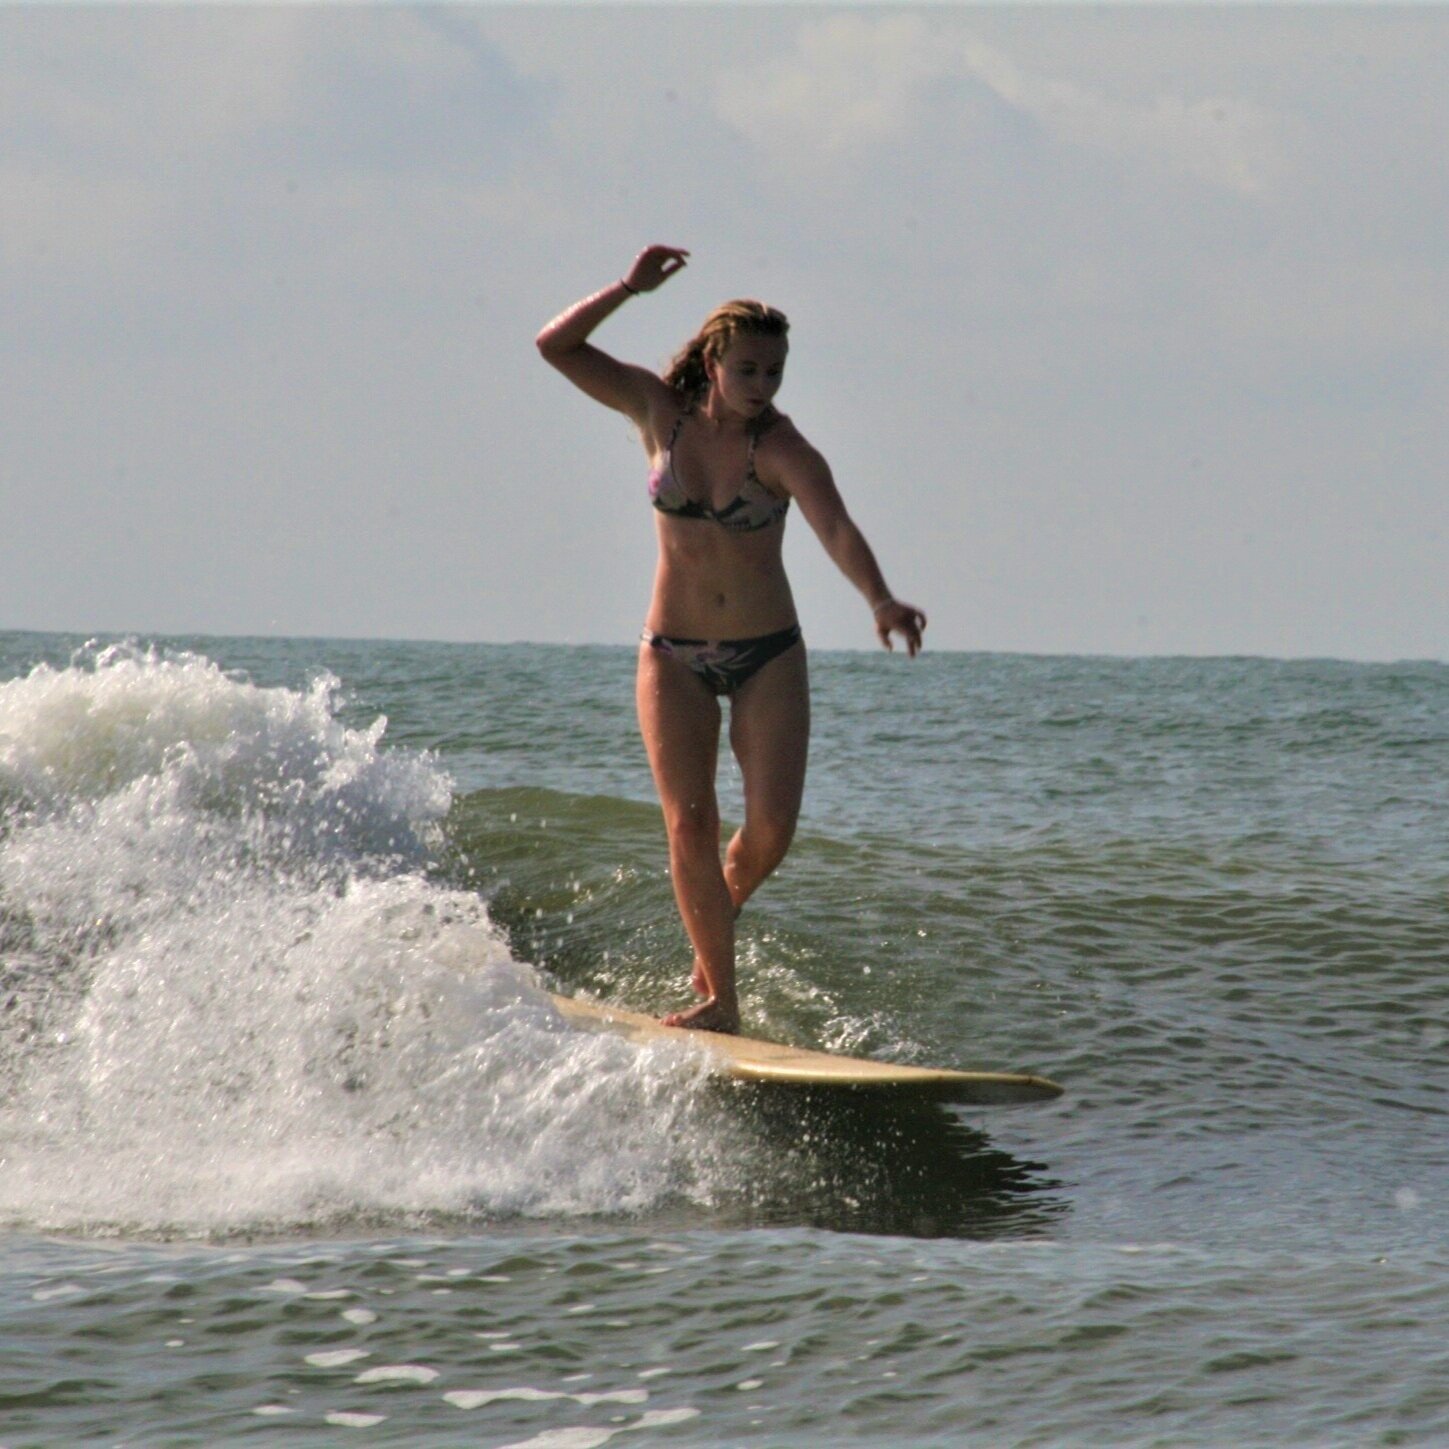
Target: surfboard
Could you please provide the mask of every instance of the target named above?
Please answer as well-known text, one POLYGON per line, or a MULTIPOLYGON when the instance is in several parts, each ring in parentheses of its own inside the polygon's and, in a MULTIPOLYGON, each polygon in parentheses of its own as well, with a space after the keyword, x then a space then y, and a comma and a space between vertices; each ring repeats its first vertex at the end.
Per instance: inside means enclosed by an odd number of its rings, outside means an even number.
POLYGON ((741 1082, 838 1091, 970 1105, 1000 1105, 1038 1102, 1061 1096, 1062 1087, 1037 1075, 989 1071, 964 1071, 887 1063, 707 1031, 668 1027, 650 1016, 577 998, 553 994, 552 1001, 569 1025, 580 1030, 611 1032, 636 1042, 677 1041, 707 1055, 713 1068, 719 1075, 741 1082))

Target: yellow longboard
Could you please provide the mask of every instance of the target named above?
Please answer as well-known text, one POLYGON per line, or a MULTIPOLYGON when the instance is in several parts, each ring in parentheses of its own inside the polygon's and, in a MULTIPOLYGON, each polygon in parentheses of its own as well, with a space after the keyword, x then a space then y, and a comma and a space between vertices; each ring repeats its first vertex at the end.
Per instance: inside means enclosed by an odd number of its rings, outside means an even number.
POLYGON ((640 1043, 664 1040, 677 1041, 708 1054, 717 1073, 744 1082, 841 1090, 971 1105, 1000 1105, 1045 1101, 1061 1095, 1062 1087, 1043 1077, 1014 1073, 961 1071, 885 1063, 706 1031, 667 1027, 648 1015, 554 994, 552 1001, 570 1025, 583 1030, 607 1031, 640 1043))

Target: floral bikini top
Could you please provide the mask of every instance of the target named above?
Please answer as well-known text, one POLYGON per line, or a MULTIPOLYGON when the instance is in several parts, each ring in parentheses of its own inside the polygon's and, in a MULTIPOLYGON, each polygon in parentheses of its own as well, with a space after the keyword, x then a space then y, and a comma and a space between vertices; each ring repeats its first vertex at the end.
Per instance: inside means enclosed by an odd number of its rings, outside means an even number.
POLYGON ((660 464, 649 476, 649 491, 654 509, 671 516, 713 521, 729 532, 746 533, 763 529, 783 518, 789 507, 789 499, 776 496, 767 489, 755 473, 754 458, 759 432, 751 432, 746 475, 743 486, 734 499, 719 509, 689 497, 675 473, 673 461, 673 448, 681 427, 689 413, 681 413, 666 444, 660 464))

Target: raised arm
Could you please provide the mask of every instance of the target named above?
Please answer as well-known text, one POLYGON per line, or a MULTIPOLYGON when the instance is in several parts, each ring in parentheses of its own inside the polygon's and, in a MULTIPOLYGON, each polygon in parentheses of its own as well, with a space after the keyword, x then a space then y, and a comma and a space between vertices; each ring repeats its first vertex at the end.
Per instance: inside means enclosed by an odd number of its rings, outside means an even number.
POLYGON ((779 454, 780 480, 796 502, 830 558, 872 607, 876 632, 885 648, 893 649, 892 632, 901 634, 911 658, 920 650, 927 617, 919 609, 892 596, 869 544, 848 513, 825 458, 794 430, 789 438, 782 439, 779 454))
POLYGON ((591 332, 629 298, 653 290, 686 265, 687 251, 656 245, 642 250, 625 276, 613 284, 573 305, 543 328, 535 340, 542 357, 594 400, 628 415, 641 429, 646 425, 653 396, 663 386, 660 379, 646 369, 622 362, 587 342, 591 332))

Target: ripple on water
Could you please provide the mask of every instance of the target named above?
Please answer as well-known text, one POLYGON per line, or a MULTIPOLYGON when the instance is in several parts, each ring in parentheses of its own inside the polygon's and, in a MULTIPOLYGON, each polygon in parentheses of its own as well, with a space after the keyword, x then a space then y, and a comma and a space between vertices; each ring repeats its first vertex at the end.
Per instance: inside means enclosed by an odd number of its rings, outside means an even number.
POLYGON ((970 1243, 764 1231, 681 1235, 663 1255, 637 1236, 533 1240, 525 1256, 507 1238, 419 1241, 405 1263, 347 1244, 321 1255, 260 1248, 242 1256, 124 1248, 103 1270, 101 1256, 17 1284, 27 1335, 3 1375, 24 1375, 28 1396, 6 1398, 6 1430, 19 1442, 103 1437, 152 1413, 160 1390, 194 1440, 223 1441, 243 1424, 273 1424, 288 1440, 381 1426, 416 1443, 451 1444, 459 1432, 492 1445, 664 1430, 700 1417, 716 1440, 817 1443, 823 1403, 844 1437, 896 1443, 905 1424, 916 1442, 992 1442, 992 1422, 1018 1440, 1085 1441, 1107 1421, 1119 1440, 1300 1442, 1307 1433, 1351 1443, 1389 1421, 1428 1442, 1449 1424, 1445 1392, 1449 1265, 1440 1257, 1359 1259, 1239 1246, 1229 1253, 1148 1241, 1135 1249, 1053 1241, 970 1243), (659 1256, 688 1278, 690 1292, 660 1291, 659 1256), (342 1319, 338 1303, 388 1310, 366 1325, 342 1319), (453 1282, 455 1296, 437 1301, 426 1276, 453 1282), (572 1315, 584 1285, 593 1313, 572 1315), (82 1292, 48 1297, 44 1290, 66 1284, 82 1292), (179 1272, 154 1273, 158 1255, 179 1272))

